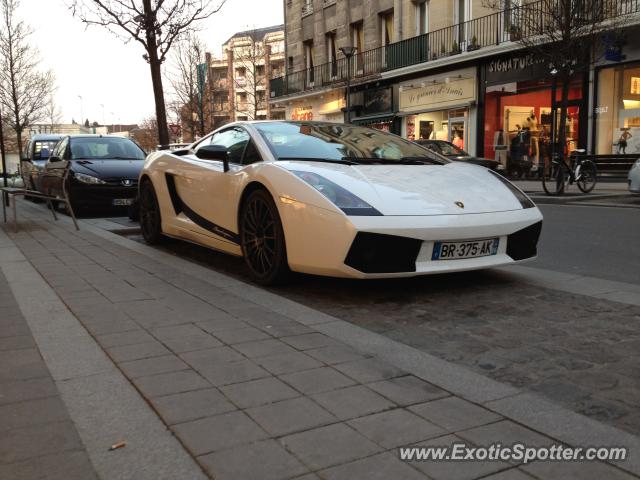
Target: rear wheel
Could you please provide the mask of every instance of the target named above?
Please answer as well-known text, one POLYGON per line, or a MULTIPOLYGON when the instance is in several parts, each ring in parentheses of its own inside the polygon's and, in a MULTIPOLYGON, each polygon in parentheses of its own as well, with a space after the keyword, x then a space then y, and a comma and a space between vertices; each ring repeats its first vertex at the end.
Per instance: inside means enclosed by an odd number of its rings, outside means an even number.
POLYGON ((545 169, 543 173, 542 180, 543 188, 547 195, 560 195, 564 192, 565 184, 565 172, 561 160, 557 162, 552 162, 548 165, 545 165, 545 169))
POLYGON ((290 272, 287 259, 284 234, 281 221, 275 203, 267 191, 259 189, 250 193, 241 208, 240 217, 240 241, 245 263, 253 280, 260 284, 267 285, 279 283, 286 279, 290 272))
POLYGON ((142 234, 146 242, 152 245, 160 243, 165 239, 161 229, 161 216, 156 194, 151 181, 148 180, 143 182, 140 188, 140 203, 139 210, 140 222, 142 234))
POLYGON ((576 183, 577 183, 578 187, 583 193, 587 193, 593 190, 597 182, 597 170, 596 166, 594 162, 590 160, 584 160, 580 166, 580 173, 576 183))

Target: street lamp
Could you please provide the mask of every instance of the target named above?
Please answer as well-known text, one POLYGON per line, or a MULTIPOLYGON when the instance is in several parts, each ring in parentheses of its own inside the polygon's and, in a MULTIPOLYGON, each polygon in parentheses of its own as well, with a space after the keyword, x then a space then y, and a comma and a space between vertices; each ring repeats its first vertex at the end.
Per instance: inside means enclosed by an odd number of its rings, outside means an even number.
POLYGON ((102 125, 103 127, 106 126, 105 123, 105 108, 104 104, 100 104, 101 108, 102 106, 103 119, 103 123, 102 125))
POLYGON ((347 59, 347 77, 346 100, 346 111, 347 123, 351 123, 351 112, 350 91, 351 69, 351 59, 354 55, 357 50, 357 47, 351 46, 347 46, 343 47, 338 48, 347 59))

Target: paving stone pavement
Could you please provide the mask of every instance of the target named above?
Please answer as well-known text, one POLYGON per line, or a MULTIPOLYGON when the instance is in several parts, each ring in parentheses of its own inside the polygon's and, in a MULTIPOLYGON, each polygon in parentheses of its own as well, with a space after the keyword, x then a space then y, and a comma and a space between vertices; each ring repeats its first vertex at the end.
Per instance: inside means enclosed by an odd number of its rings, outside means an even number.
POLYGON ((45 478, 53 480, 89 480, 98 478, 78 434, 47 367, 41 356, 30 330, 9 288, 6 278, 0 270, 0 478, 10 480, 45 478))
POLYGON ((404 445, 448 445, 463 441, 474 446, 497 440, 508 443, 512 439, 550 445, 554 440, 510 420, 482 406, 461 399, 382 360, 366 354, 295 321, 188 274, 84 230, 78 232, 28 214, 19 232, 5 231, 41 275, 208 474, 214 479, 373 478, 471 478, 564 478, 567 471, 576 478, 591 478, 593 470, 601 474, 600 478, 634 478, 617 467, 602 463, 524 465, 500 462, 400 462, 397 447, 404 445))

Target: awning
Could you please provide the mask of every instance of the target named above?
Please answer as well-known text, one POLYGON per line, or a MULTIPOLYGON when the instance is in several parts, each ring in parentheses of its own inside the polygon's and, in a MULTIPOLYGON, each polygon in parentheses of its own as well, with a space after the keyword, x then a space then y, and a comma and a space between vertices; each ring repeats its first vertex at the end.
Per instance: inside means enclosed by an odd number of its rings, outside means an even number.
POLYGON ((353 118, 351 122, 352 124, 365 126, 366 125, 376 124, 381 123, 389 123, 393 121, 396 115, 387 113, 387 114, 376 115, 364 117, 353 118))

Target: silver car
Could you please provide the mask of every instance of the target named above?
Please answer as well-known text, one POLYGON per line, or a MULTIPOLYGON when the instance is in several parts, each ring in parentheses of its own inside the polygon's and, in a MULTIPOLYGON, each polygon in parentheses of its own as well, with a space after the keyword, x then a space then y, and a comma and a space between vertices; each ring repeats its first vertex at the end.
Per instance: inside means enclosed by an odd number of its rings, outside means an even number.
POLYGON ((640 194, 640 159, 638 159, 633 165, 628 175, 628 183, 630 192, 633 193, 640 194))

